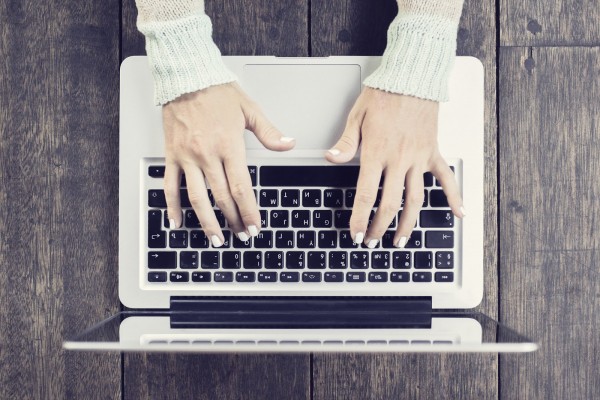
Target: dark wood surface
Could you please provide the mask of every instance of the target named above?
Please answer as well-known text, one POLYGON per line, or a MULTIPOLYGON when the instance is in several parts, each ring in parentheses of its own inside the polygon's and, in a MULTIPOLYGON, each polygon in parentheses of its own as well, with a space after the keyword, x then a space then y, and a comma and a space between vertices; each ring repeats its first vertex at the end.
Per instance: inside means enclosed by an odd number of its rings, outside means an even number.
MULTIPOLYGON (((44 2, 2 0, 0 4, 0 304, 0 399, 94 398, 319 399, 457 398, 466 399, 591 399, 600 397, 598 374, 600 282, 596 256, 599 236, 594 228, 598 210, 596 178, 600 172, 598 132, 600 96, 600 52, 598 48, 532 47, 498 48, 497 36, 502 46, 599 46, 598 10, 593 1, 541 2, 502 0, 498 11, 493 1, 466 1, 458 37, 458 54, 479 57, 486 67, 486 185, 485 298, 479 309, 541 341, 542 351, 528 355, 298 355, 186 355, 128 354, 122 357, 112 354, 67 353, 61 350, 62 339, 119 310, 117 281, 118 149, 118 59, 145 52, 143 38, 135 28, 136 8, 133 0, 94 2, 44 2), (501 58, 497 93, 496 58, 501 58)), ((382 54, 386 29, 396 9, 394 1, 343 0, 227 1, 207 0, 207 12, 213 19, 215 40, 224 54, 256 54, 288 56, 359 54, 382 54)))

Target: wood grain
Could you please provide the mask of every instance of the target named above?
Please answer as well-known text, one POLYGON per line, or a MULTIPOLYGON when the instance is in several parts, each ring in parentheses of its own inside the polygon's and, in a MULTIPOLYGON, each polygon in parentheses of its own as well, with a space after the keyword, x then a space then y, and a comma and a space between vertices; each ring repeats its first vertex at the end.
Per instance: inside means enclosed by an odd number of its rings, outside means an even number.
POLYGON ((0 159, 0 265, 0 399, 118 398, 120 394, 120 356, 112 354, 67 353, 62 350, 62 340, 118 311, 116 263, 117 234, 118 86, 118 2, 86 3, 59 2, 51 4, 25 0, 18 2, 3 2, 0 6, 0 159))
MULTIPOLYGON (((498 388, 497 355, 414 355, 314 354, 314 399, 323 399, 434 398, 465 399, 496 398, 498 388)), ((485 288, 484 299, 478 309, 492 317, 497 316, 497 242, 496 125, 495 10, 494 2, 488 0, 484 2, 466 1, 458 35, 458 54, 475 56, 481 60, 485 67, 485 86, 486 90, 485 107, 485 200, 486 204, 485 227, 485 288)), ((380 55, 385 47, 387 27, 397 12, 396 1, 388 0, 376 3, 364 0, 312 0, 311 33, 313 56, 340 55, 380 55)), ((468 198, 465 202, 468 210, 468 198)))
POLYGON ((597 254, 600 240, 596 218, 600 216, 600 190, 596 181, 600 173, 600 144, 598 137, 600 122, 600 48, 502 48, 500 55, 500 188, 502 256, 500 282, 502 305, 501 320, 542 343, 541 351, 525 356, 507 355, 501 357, 502 397, 508 399, 591 399, 600 397, 600 383, 597 366, 600 362, 600 280, 597 254))
POLYGON ((548 1, 526 0, 500 0, 500 41, 502 46, 600 46, 600 6, 597 0, 588 0, 584 1, 574 0, 548 1))

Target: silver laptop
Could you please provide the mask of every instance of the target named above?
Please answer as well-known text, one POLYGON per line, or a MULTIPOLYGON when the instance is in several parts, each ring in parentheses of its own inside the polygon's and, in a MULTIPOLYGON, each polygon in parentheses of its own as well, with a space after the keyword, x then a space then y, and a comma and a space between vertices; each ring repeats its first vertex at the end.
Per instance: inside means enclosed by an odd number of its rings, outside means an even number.
POLYGON ((482 64, 473 57, 457 57, 450 81, 450 102, 440 105, 439 148, 456 175, 469 215, 462 220, 453 217, 439 184, 431 174, 424 174, 426 196, 418 222, 405 248, 395 248, 392 243, 398 217, 374 250, 353 243, 348 227, 359 167, 358 158, 344 165, 332 165, 323 158, 326 150, 332 147, 343 130, 346 118, 361 89, 361 82, 379 65, 380 57, 287 58, 246 56, 223 58, 249 96, 259 103, 272 122, 287 136, 296 138, 295 150, 282 153, 268 151, 250 134, 245 135, 248 165, 262 218, 261 234, 243 243, 231 232, 218 208, 214 207, 227 241, 220 249, 211 247, 188 200, 185 179, 180 187, 184 220, 182 228, 169 230, 163 189, 164 141, 160 107, 153 105, 153 83, 146 57, 129 57, 121 66, 119 220, 119 297, 129 310, 107 320, 64 344, 70 349, 215 352, 285 351, 533 351, 538 345, 480 314, 467 311, 479 305, 483 295, 484 139, 484 77, 482 64))

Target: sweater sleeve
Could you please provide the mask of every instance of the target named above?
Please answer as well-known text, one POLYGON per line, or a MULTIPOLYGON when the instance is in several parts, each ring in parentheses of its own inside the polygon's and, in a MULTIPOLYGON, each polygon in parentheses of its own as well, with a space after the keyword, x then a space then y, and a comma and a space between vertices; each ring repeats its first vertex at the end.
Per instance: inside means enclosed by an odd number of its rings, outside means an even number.
POLYGON ((145 36, 148 59, 154 80, 155 93, 154 98, 155 104, 162 105, 184 94, 200 90, 212 86, 236 81, 235 75, 223 64, 220 51, 212 40, 212 26, 210 18, 204 13, 204 0, 136 0, 138 11, 137 28, 145 36))
POLYGON ((456 50, 456 40, 463 0, 398 0, 398 14, 389 27, 387 35, 387 44, 380 66, 363 82, 366 86, 390 92, 408 95, 435 101, 448 101, 448 78, 454 62, 456 50))

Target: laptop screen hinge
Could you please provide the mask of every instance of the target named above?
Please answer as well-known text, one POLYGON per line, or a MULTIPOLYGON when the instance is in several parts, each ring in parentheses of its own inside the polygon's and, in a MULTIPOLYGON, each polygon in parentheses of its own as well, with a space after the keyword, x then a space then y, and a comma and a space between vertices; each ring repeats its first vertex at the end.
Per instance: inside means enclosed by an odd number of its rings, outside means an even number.
POLYGON ((171 328, 241 327, 246 328, 352 328, 368 327, 379 328, 429 328, 431 324, 432 301, 430 297, 171 297, 171 328))

